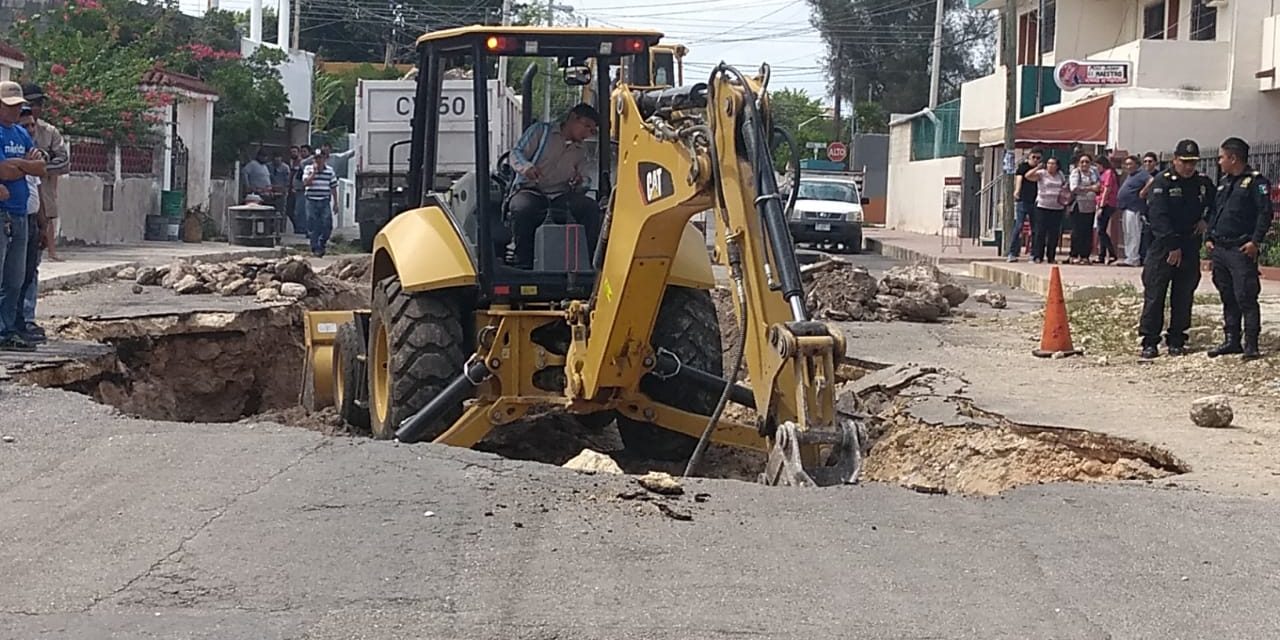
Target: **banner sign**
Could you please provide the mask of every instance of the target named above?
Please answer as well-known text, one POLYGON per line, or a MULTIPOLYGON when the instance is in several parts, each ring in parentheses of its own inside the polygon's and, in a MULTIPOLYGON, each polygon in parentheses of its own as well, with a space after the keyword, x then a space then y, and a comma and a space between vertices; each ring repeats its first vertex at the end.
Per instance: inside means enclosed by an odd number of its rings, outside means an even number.
POLYGON ((1069 91, 1081 88, 1112 87, 1128 86, 1131 82, 1132 64, 1127 61, 1082 61, 1068 60, 1060 63, 1055 67, 1054 79, 1059 88, 1065 91, 1069 91))

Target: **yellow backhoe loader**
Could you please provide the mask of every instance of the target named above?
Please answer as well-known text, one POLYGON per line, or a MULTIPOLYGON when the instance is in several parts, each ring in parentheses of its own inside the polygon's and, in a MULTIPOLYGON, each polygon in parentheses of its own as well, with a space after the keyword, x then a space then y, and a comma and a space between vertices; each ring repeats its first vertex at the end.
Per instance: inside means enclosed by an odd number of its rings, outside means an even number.
POLYGON ((616 421, 627 451, 645 457, 695 459, 710 440, 769 453, 761 482, 786 485, 829 485, 855 482, 864 454, 862 425, 836 414, 835 362, 845 354, 841 332, 809 317, 797 261, 770 156, 771 125, 767 96, 768 66, 751 77, 720 64, 706 82, 661 89, 635 89, 605 73, 625 56, 645 54, 660 45, 661 32, 591 28, 471 26, 428 33, 418 40, 420 60, 408 178, 410 207, 394 216, 374 240, 370 309, 307 314, 308 382, 318 403, 333 401, 346 421, 381 438, 472 447, 494 428, 547 412, 568 412, 593 427, 616 421), (474 114, 486 114, 487 80, 496 56, 554 56, 570 86, 594 82, 601 137, 610 136, 612 144, 598 144, 592 195, 600 205, 604 224, 593 255, 587 255, 584 225, 549 214, 536 239, 536 259, 532 271, 509 264, 506 200, 513 175, 502 158, 492 162, 486 124, 477 119, 473 171, 446 193, 433 192, 441 83, 445 69, 463 66, 472 69, 474 114), (704 240, 689 221, 695 212, 715 211, 718 248, 727 270, 739 326, 735 366, 723 371, 721 330, 710 291, 716 283, 704 240), (719 419, 729 400, 756 409, 755 425, 719 419), (751 387, 735 383, 744 360, 751 387))

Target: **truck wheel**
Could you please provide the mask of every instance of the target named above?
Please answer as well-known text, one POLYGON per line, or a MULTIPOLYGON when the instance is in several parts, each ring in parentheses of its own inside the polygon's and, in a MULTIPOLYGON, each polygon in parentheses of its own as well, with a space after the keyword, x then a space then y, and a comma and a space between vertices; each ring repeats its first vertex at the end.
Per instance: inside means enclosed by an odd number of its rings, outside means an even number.
POLYGON ((370 426, 369 412, 367 407, 363 408, 356 404, 356 399, 362 395, 360 387, 368 383, 365 362, 358 357, 364 352, 366 345, 362 340, 359 329, 353 321, 342 325, 336 335, 333 359, 333 373, 335 406, 343 422, 351 427, 356 433, 368 433, 370 426))
MULTIPOLYGON (((392 275, 378 283, 374 291, 369 333, 368 366, 371 430, 375 439, 392 439, 400 422, 423 407, 461 373, 467 357, 462 308, 445 292, 405 293, 397 276, 392 275)), ((461 402, 426 432, 424 439, 432 439, 442 433, 461 416, 463 408, 461 402)))
MULTIPOLYGON (((723 378, 722 340, 717 313, 710 292, 678 286, 667 286, 653 332, 652 344, 656 348, 664 348, 676 354, 684 364, 723 378)), ((698 439, 651 424, 619 416, 617 424, 625 448, 630 455, 663 460, 684 460, 690 458, 698 439)), ((639 388, 653 400, 679 409, 710 416, 720 398, 717 393, 646 376, 639 388)))

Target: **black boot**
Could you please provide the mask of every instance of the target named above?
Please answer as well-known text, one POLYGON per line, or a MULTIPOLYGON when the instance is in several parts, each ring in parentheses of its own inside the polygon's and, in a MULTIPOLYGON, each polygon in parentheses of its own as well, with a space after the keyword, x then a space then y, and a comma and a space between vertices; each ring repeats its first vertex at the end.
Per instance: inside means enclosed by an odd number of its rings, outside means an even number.
POLYGON ((1258 346, 1258 337, 1248 337, 1244 340, 1242 360, 1251 360, 1261 358, 1262 356, 1258 346))
POLYGON ((1243 352, 1241 345, 1240 338, 1238 335, 1227 334, 1224 343, 1208 351, 1208 357, 1213 358, 1224 355, 1235 354, 1239 354, 1243 352))

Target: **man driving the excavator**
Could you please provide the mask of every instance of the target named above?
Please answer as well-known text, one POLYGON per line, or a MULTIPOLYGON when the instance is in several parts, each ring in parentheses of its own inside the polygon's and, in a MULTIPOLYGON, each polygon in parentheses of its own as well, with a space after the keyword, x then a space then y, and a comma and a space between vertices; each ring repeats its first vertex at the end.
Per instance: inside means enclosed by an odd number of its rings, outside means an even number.
POLYGON ((535 123, 526 130, 511 151, 508 162, 517 175, 508 205, 515 244, 515 267, 532 270, 534 261, 534 243, 537 230, 546 218, 549 210, 568 210, 574 220, 556 220, 562 223, 575 221, 584 226, 589 252, 593 252, 600 232, 601 214, 598 203, 578 190, 585 182, 581 172, 586 152, 582 142, 598 133, 598 112, 590 105, 583 103, 572 108, 556 127, 551 123, 535 123))

